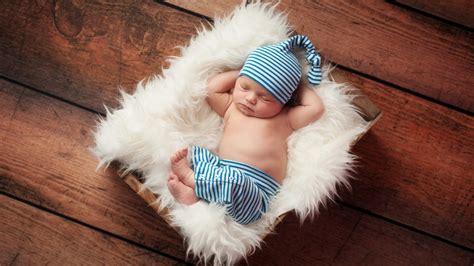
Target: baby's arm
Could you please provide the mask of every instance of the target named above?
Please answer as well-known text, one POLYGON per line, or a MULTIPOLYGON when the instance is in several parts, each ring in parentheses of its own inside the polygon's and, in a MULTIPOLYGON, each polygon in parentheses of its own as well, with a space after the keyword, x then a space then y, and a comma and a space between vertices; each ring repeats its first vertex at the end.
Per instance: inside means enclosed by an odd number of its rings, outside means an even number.
POLYGON ((300 94, 300 105, 294 107, 289 110, 288 115, 290 125, 293 130, 296 130, 305 126, 319 119, 324 111, 324 106, 320 98, 317 94, 307 87, 302 87, 300 94))
POLYGON ((236 80, 239 74, 239 70, 234 70, 232 71, 224 72, 217 75, 213 77, 208 80, 208 92, 207 101, 213 110, 222 117, 224 117, 226 111, 230 105, 232 101, 230 90, 234 88, 236 80))

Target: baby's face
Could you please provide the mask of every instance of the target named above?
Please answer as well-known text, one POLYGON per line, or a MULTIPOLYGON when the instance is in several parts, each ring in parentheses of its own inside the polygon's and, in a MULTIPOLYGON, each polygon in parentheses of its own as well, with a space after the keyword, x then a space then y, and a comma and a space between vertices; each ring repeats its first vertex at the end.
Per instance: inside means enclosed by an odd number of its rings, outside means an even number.
POLYGON ((237 108, 245 115, 250 116, 261 118, 268 118, 272 117, 276 115, 282 110, 283 106, 276 98, 255 81, 245 76, 241 76, 237 79, 232 95, 233 101, 237 108))

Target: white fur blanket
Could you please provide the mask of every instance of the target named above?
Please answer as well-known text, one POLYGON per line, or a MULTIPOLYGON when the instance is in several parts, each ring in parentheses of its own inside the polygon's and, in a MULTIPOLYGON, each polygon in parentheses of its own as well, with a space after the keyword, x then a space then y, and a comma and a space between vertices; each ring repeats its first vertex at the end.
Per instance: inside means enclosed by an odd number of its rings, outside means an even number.
MULTIPOLYGON (((167 188, 166 181, 170 169, 169 158, 177 149, 187 145, 197 145, 216 150, 223 130, 221 118, 212 111, 206 102, 206 82, 209 77, 225 70, 240 68, 250 52, 258 46, 279 42, 288 38, 292 30, 283 14, 277 12, 274 5, 256 3, 238 7, 229 17, 215 20, 212 30, 202 28, 186 47, 181 47, 181 55, 170 59, 171 66, 160 75, 139 83, 133 95, 122 93, 121 108, 107 112, 107 117, 99 122, 95 136, 96 144, 93 151, 100 161, 99 167, 118 160, 126 170, 140 171, 146 180, 145 186, 159 196, 161 207, 169 208, 172 221, 180 230, 187 243, 188 252, 206 261, 212 259, 215 264, 233 264, 259 247, 263 237, 271 230, 271 226, 280 214, 294 210, 302 220, 316 213, 319 206, 335 196, 337 183, 347 184, 348 173, 355 157, 349 153, 351 142, 365 131, 366 124, 351 104, 351 97, 346 94, 350 87, 329 80, 327 66, 324 70, 324 81, 313 90, 322 98, 325 106, 325 113, 318 121, 293 133, 288 140, 288 167, 287 176, 279 193, 272 203, 269 211, 257 222, 248 226, 238 224, 225 215, 224 207, 200 202, 188 207, 176 203, 167 188)), ((303 75, 304 82, 308 68, 303 75)))

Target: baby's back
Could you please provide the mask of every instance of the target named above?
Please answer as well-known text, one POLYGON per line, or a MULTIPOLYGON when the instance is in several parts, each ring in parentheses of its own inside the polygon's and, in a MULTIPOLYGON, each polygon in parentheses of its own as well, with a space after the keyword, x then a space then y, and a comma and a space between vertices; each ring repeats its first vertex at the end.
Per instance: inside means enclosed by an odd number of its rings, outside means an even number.
POLYGON ((225 123, 224 134, 220 144, 218 153, 221 158, 242 162, 257 168, 272 176, 275 180, 281 184, 286 175, 287 163, 287 139, 292 131, 287 118, 287 110, 283 109, 279 114, 271 118, 264 119, 247 116, 238 111, 233 104, 228 108, 229 115, 226 119, 225 123))

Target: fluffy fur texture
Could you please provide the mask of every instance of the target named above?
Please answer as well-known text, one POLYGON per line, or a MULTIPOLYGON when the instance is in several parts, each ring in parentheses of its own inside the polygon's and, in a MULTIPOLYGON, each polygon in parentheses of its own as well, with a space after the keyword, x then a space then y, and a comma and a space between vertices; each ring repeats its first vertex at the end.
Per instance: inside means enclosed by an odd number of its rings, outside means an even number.
POLYGON ((347 184, 348 173, 355 157, 349 153, 351 142, 365 131, 366 124, 351 104, 351 96, 346 95, 349 87, 329 80, 327 66, 324 70, 324 80, 314 91, 324 100, 325 112, 319 121, 293 133, 288 140, 288 173, 280 192, 271 205, 270 211, 259 221, 249 226, 242 226, 225 215, 224 207, 200 202, 191 206, 177 204, 167 189, 166 182, 170 168, 169 157, 178 149, 187 145, 199 145, 216 151, 223 129, 222 119, 206 104, 206 82, 209 77, 225 70, 240 68, 250 52, 258 46, 279 42, 286 39, 292 31, 285 15, 277 12, 274 5, 255 3, 238 7, 230 16, 216 20, 210 31, 202 27, 187 47, 181 47, 181 56, 169 59, 171 67, 163 70, 162 75, 139 83, 133 95, 122 93, 120 109, 107 111, 107 117, 99 122, 95 136, 96 146, 93 151, 100 161, 99 167, 118 160, 125 170, 143 172, 146 187, 159 196, 161 207, 169 208, 174 225, 178 226, 188 245, 188 252, 205 261, 212 261, 216 264, 232 264, 251 253, 257 248, 279 215, 293 209, 302 220, 317 213, 319 206, 335 196, 337 183, 347 184))

